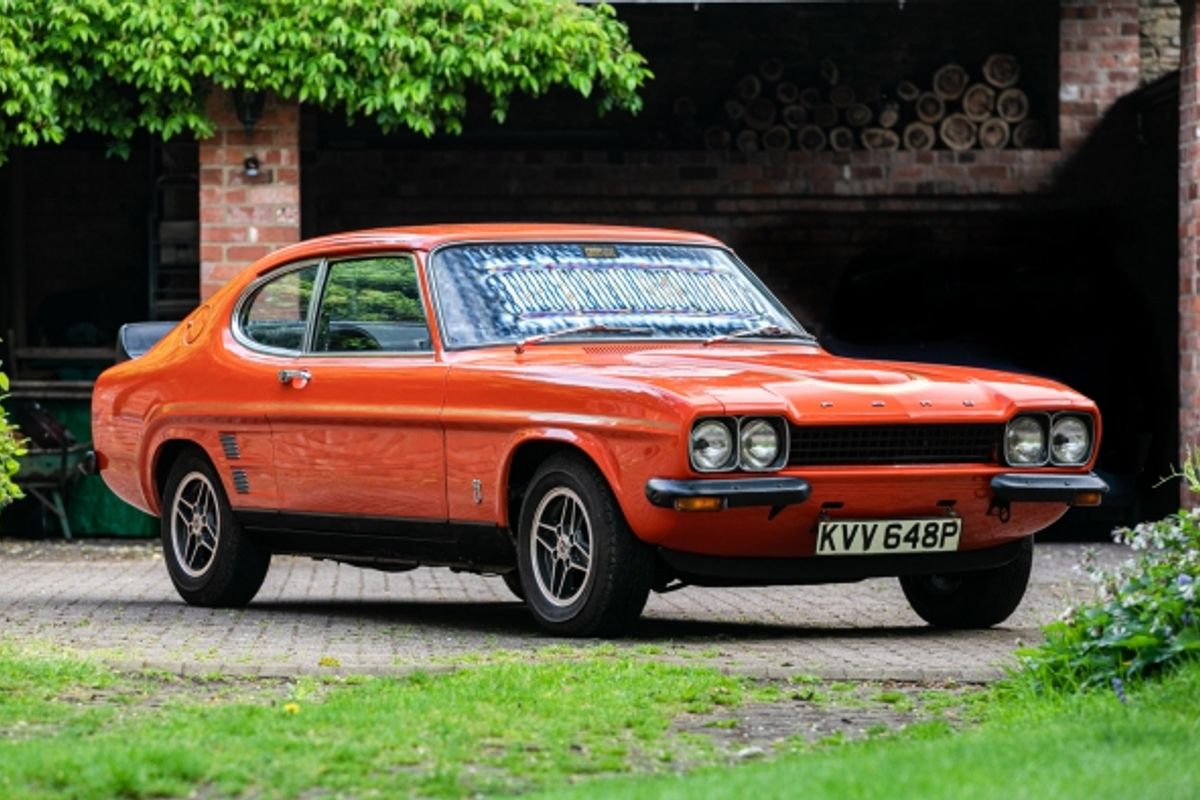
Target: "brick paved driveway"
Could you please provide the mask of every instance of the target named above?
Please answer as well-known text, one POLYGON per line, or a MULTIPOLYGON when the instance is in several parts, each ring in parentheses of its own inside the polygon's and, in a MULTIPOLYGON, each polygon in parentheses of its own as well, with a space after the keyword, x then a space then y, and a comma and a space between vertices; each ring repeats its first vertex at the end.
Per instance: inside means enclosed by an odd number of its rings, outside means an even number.
MULTIPOLYGON (((277 557, 256 602, 240 611, 192 609, 177 599, 157 550, 149 543, 134 545, 0 542, 0 639, 29 640, 92 654, 120 666, 150 666, 194 674, 217 670, 272 675, 325 672, 399 673, 417 667, 446 667, 499 649, 528 651, 563 642, 538 633, 523 606, 512 599, 501 580, 429 569, 390 574, 298 558, 277 557)), ((944 633, 928 629, 909 609, 895 580, 873 580, 847 585, 753 589, 689 589, 651 597, 644 619, 632 636, 615 646, 766 677, 808 672, 825 678, 982 681, 998 677, 1017 643, 1037 641, 1039 625, 1056 617, 1069 602, 1091 595, 1087 577, 1072 570, 1084 551, 1080 545, 1039 545, 1030 593, 1005 627, 985 631, 944 633)), ((1116 546, 1102 545, 1099 559, 1111 563, 1124 556, 1116 546)))

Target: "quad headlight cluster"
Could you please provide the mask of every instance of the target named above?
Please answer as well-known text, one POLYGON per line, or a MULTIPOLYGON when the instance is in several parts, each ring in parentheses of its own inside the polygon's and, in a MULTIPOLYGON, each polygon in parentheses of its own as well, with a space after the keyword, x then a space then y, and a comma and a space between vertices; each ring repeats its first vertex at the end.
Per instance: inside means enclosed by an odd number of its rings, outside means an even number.
POLYGON ((737 470, 761 472, 780 470, 787 462, 788 438, 787 422, 781 417, 711 417, 696 421, 691 431, 689 445, 690 462, 695 470, 702 472, 723 472, 737 470))
POLYGON ((1092 454, 1093 434, 1091 417, 1083 414, 1067 413, 1048 414, 1040 413, 1020 415, 1012 419, 1006 426, 1004 440, 1004 454, 1006 463, 1012 466, 1040 466, 1048 464, 1059 466, 1078 466, 1087 462, 1092 454))

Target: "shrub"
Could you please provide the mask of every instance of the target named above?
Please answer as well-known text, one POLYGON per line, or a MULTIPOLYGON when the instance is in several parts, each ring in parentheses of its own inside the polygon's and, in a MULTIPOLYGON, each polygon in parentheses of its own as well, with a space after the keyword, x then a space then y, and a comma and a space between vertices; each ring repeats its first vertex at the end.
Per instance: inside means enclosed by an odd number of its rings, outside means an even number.
MULTIPOLYGON (((1123 697, 1123 682, 1149 677, 1200 651, 1200 603, 1197 598, 1197 583, 1200 579, 1200 507, 1181 511, 1166 518, 1114 531, 1114 540, 1131 548, 1132 556, 1114 569, 1100 569, 1090 557, 1084 565, 1098 591, 1094 601, 1066 611, 1060 620, 1045 628, 1046 640, 1041 647, 1019 652, 1025 676, 1042 689, 1072 689, 1110 685, 1123 697)), ((1191 453, 1179 475, 1194 492, 1200 492, 1200 456, 1191 453)))
MULTIPOLYGON (((26 453, 18 436, 16 428, 9 423, 4 407, 0 404, 0 508, 23 496, 13 479, 18 469, 18 457, 26 453)), ((9 387, 8 376, 0 370, 0 403, 2 402, 9 387)))

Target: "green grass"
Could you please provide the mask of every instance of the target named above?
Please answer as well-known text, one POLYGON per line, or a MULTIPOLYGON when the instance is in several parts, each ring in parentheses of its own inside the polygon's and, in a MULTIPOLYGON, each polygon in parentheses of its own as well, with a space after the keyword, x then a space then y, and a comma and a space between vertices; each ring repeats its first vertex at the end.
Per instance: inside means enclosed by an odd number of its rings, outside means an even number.
POLYGON ((456 797, 482 793, 512 793, 559 785, 577 777, 643 771, 677 763, 711 763, 713 746, 708 738, 671 733, 674 718, 739 703, 746 683, 705 668, 669 666, 625 657, 502 662, 435 676, 419 674, 399 679, 360 679, 349 686, 331 677, 288 684, 239 681, 213 684, 158 675, 121 677, 95 665, 64 659, 26 658, 0 648, 0 797, 53 798, 157 797, 202 794, 284 797, 317 795, 390 796, 397 794, 456 797))
MULTIPOLYGON (((602 787, 605 798, 795 798, 832 798, 1057 798, 1155 798, 1159 800, 1200 797, 1200 665, 1191 664, 1159 683, 1146 685, 1123 703, 1111 692, 1049 697, 998 691, 992 694, 981 726, 958 734, 942 721, 914 725, 903 733, 851 744, 836 741, 764 763, 696 771, 692 774, 606 782, 602 787)), ((593 795, 598 787, 577 787, 576 795, 593 795)))
POLYGON ((622 654, 611 647, 561 648, 479 662, 456 672, 391 679, 319 677, 289 681, 239 679, 217 674, 188 679, 159 672, 120 674, 89 662, 42 653, 31 655, 0 644, 0 798, 301 797, 460 797, 534 792, 627 798, 793 797, 818 798, 1107 798, 1200 796, 1200 665, 1191 665, 1161 682, 1130 691, 1127 705, 1110 692, 1070 696, 1037 696, 1016 682, 990 692, 837 682, 826 685, 811 676, 771 685, 725 676, 710 668, 659 664, 648 654, 622 654), (836 718, 855 708, 917 709, 921 720, 901 732, 873 723, 859 742, 838 731, 813 744, 800 737, 782 740, 752 763, 735 763, 747 711, 762 703, 828 708, 836 718))

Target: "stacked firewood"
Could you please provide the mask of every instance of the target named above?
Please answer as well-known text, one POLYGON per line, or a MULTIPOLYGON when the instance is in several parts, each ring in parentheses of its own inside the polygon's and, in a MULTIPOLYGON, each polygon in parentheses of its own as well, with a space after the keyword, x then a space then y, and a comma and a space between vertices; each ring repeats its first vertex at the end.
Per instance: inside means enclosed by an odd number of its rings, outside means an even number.
MULTIPOLYGON (((703 128, 703 146, 713 150, 737 149, 741 152, 799 150, 929 150, 939 146, 957 151, 974 149, 1035 148, 1044 144, 1046 129, 1041 122, 1030 117, 1029 96, 1019 87, 1020 65, 1013 55, 993 54, 980 67, 981 80, 974 80, 964 67, 950 62, 933 73, 928 89, 906 79, 878 97, 862 98, 844 79, 838 66, 831 58, 820 61, 817 85, 802 87, 786 79, 784 61, 770 57, 761 63, 757 74, 743 75, 719 111, 720 120, 703 128)), ((696 105, 690 98, 679 98, 675 104, 676 118, 695 128, 696 105)))

